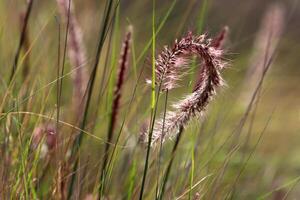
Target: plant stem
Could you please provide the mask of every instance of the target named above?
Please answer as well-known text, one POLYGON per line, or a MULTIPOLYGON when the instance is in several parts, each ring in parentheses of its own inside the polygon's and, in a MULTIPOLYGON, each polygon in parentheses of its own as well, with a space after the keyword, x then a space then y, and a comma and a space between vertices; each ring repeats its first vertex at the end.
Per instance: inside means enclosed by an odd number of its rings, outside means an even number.
POLYGON ((159 200, 162 200, 163 198, 164 193, 166 185, 166 184, 168 180, 173 163, 175 156, 176 151, 180 140, 181 138, 182 133, 184 129, 182 125, 179 129, 179 132, 176 138, 176 140, 172 150, 172 153, 171 158, 167 167, 165 175, 163 181, 163 183, 160 195, 159 196, 159 200))
POLYGON ((146 156, 144 170, 143 175, 142 182, 139 199, 142 200, 143 198, 144 189, 145 185, 148 168, 148 164, 150 155, 151 143, 156 114, 157 109, 157 105, 160 92, 161 84, 160 85, 158 91, 157 99, 155 102, 155 44, 156 40, 155 21, 155 0, 153 0, 152 21, 152 84, 151 103, 151 113, 152 119, 151 128, 149 129, 148 142, 146 156))
MULTIPOLYGON (((106 3, 106 8, 104 17, 102 21, 101 29, 99 37, 96 55, 95 61, 93 66, 92 71, 89 82, 87 88, 87 99, 84 110, 84 114, 82 122, 80 128, 80 129, 84 131, 87 120, 88 112, 90 104, 93 88, 95 80, 96 74, 98 68, 98 64, 102 50, 105 39, 106 33, 108 28, 110 15, 112 8, 113 0, 108 0, 106 3)), ((70 199, 72 195, 73 190, 76 176, 76 172, 78 167, 78 156, 75 161, 74 168, 73 166, 71 181, 69 187, 67 199, 70 199)), ((71 158, 76 155, 81 145, 83 136, 83 132, 81 130, 77 138, 75 139, 71 154, 71 158)))
POLYGON ((28 2, 27 9, 25 15, 20 38, 16 53, 14 58, 14 62, 12 68, 11 74, 9 80, 9 85, 13 79, 16 72, 18 66, 18 62, 21 50, 24 42, 26 38, 26 31, 29 19, 32 9, 33 4, 33 0, 31 0, 28 2))

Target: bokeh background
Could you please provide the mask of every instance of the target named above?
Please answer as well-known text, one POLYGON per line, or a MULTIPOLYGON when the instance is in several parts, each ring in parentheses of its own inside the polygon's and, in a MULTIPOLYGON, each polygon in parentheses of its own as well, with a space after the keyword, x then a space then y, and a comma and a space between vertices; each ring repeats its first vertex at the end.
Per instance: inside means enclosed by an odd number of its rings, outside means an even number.
MULTIPOLYGON (((156 27, 162 22, 170 7, 174 7, 157 36, 157 53, 166 45, 171 45, 175 39, 184 35, 189 31, 196 33, 206 33, 210 36, 216 35, 224 26, 228 26, 230 31, 225 46, 226 52, 224 57, 231 65, 223 74, 228 86, 219 91, 216 100, 210 105, 206 115, 202 120, 194 120, 187 129, 174 170, 181 169, 189 169, 189 161, 191 149, 195 149, 195 178, 210 174, 217 174, 217 179, 209 181, 206 186, 216 184, 204 195, 204 199, 225 198, 228 191, 235 187, 234 199, 252 199, 260 197, 274 199, 297 199, 300 195, 300 119, 300 69, 299 65, 300 39, 300 2, 296 0, 243 0, 179 0, 175 3, 171 0, 156 0, 156 27), (260 59, 264 58, 265 50, 259 49, 269 37, 259 41, 258 34, 272 22, 281 31, 271 43, 277 43, 272 62, 261 89, 239 137, 234 135, 224 146, 224 142, 238 127, 245 114, 253 92, 261 77, 260 59), (263 24, 264 16, 275 6, 282 13, 263 24), (231 143, 238 144, 238 149, 231 154, 231 143)), ((29 24, 29 40, 32 47, 29 58, 29 79, 27 83, 30 87, 40 88, 55 79, 57 48, 56 50, 58 24, 59 18, 55 0, 35 1, 29 24)), ((26 6, 26 0, 0 0, 0 95, 4 95, 20 31, 20 17, 26 6)), ((152 30, 152 1, 144 0, 121 0, 119 11, 118 32, 115 52, 119 53, 122 39, 128 26, 132 25, 135 51, 137 58, 151 38, 152 30)), ((137 64, 137 73, 143 71, 138 86, 136 104, 131 110, 130 119, 126 121, 124 139, 126 144, 135 144, 138 139, 140 127, 149 116, 150 89, 144 80, 151 77, 151 50, 149 49, 137 64)), ((103 11, 103 1, 89 0, 74 0, 75 13, 82 30, 88 58, 86 68, 91 67, 95 53, 100 21, 103 11)), ((51 115, 55 107, 55 93, 49 88, 34 97, 31 111, 51 115)), ((116 166, 118 174, 129 169, 124 160, 131 160, 134 154, 141 163, 137 165, 143 166, 143 150, 136 147, 120 151, 120 165, 116 166), (136 153, 136 148, 140 151, 136 153)), ((92 166, 99 162, 99 152, 102 147, 92 139, 87 139, 83 155, 89 157, 92 166)), ((130 69, 122 99, 125 111, 137 79, 130 60, 130 69)), ((72 90, 71 79, 68 75, 64 81, 62 108, 64 116, 68 119, 69 105, 72 90)), ((174 102, 190 91, 192 73, 182 81, 182 87, 170 93, 170 102, 174 102)), ((104 99, 96 122, 95 135, 102 137, 106 129, 102 126, 107 120, 104 111, 108 109, 104 99)), ((109 71, 104 72, 105 59, 100 59, 98 77, 99 91, 105 91, 105 87, 100 86, 102 74, 109 81, 109 71)), ((179 170, 181 177, 172 176, 172 180, 179 180, 178 184, 189 174, 188 170, 184 173, 179 170)), ((184 191, 174 189, 170 199, 184 191)), ((195 189, 194 194, 203 192, 204 186, 195 189)), ((116 175, 112 182, 116 185, 120 175, 116 175)), ((111 191, 122 191, 122 187, 116 186, 111 191)), ((110 51, 107 43, 103 52, 110 51)), ((71 69, 67 60, 66 71, 71 69)), ((167 142, 166 147, 172 147, 171 142, 167 142)), ((17 84, 17 88, 22 88, 22 84, 17 84)), ((97 109, 96 100, 92 104, 97 109)), ((88 177, 92 177, 93 167, 88 177)), ((159 112, 163 111, 161 102, 159 112)), ((28 128, 29 135, 32 128, 28 128)))

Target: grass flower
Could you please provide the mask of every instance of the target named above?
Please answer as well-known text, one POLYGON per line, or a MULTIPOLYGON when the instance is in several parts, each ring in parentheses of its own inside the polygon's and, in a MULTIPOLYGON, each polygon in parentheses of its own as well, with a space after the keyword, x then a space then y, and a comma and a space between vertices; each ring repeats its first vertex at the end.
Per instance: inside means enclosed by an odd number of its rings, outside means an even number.
POLYGON ((170 49, 166 47, 158 57, 156 64, 156 71, 157 83, 162 84, 162 90, 168 90, 172 89, 177 85, 177 81, 181 78, 181 71, 187 68, 188 58, 194 55, 198 57, 203 61, 200 65, 201 67, 198 80, 195 85, 193 92, 178 102, 173 105, 173 110, 167 111, 165 119, 161 118, 155 123, 152 138, 152 145, 161 139, 170 138, 176 136, 181 127, 185 127, 193 117, 201 116, 205 111, 208 104, 216 93, 216 88, 224 84, 223 80, 219 72, 227 65, 221 58, 223 51, 221 47, 227 31, 226 27, 215 40, 207 39, 206 35, 194 36, 191 32, 180 40, 175 42, 174 47, 170 49))

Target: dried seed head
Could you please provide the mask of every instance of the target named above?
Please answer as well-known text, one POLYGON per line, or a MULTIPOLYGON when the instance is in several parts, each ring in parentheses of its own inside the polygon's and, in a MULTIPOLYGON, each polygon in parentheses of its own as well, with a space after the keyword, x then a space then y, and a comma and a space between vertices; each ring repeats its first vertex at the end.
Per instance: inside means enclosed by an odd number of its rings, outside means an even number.
POLYGON ((216 49, 222 49, 222 46, 223 48, 225 41, 226 43, 227 36, 229 32, 229 30, 228 26, 224 26, 220 33, 219 32, 218 36, 213 39, 211 43, 211 46, 215 48, 216 49))
POLYGON ((161 86, 162 90, 170 90, 178 86, 177 83, 181 78, 184 74, 183 72, 189 63, 188 57, 192 54, 198 54, 197 49, 196 51, 197 46, 203 46, 200 48, 204 48, 209 44, 204 43, 208 40, 205 40, 205 35, 193 36, 190 31, 187 36, 182 38, 180 41, 176 40, 174 45, 172 49, 166 46, 163 51, 159 54, 155 64, 156 64, 156 84, 161 86))
POLYGON ((118 71, 117 81, 115 89, 113 98, 112 119, 111 125, 112 131, 113 132, 117 118, 121 96, 121 93, 124 82, 125 76, 127 71, 128 63, 129 52, 130 48, 131 32, 132 28, 129 28, 124 41, 123 43, 122 50, 119 62, 119 73, 118 71))
MULTIPOLYGON (((176 65, 176 60, 181 59, 185 61, 187 56, 195 55, 202 60, 199 76, 192 93, 186 96, 184 99, 173 105, 174 111, 167 111, 165 119, 161 118, 154 125, 154 129, 152 135, 152 144, 155 144, 159 140, 165 141, 165 137, 170 138, 178 134, 180 127, 183 127, 187 125, 191 118, 201 116, 209 103, 216 92, 216 88, 223 85, 223 81, 220 75, 220 70, 224 68, 226 64, 221 58, 223 50, 221 49, 225 33, 222 33, 216 40, 207 39, 205 35, 195 36, 190 32, 187 36, 180 40, 175 42, 174 48, 170 51, 167 47, 160 55, 156 63, 156 74, 158 82, 162 83, 162 88, 170 90, 170 89, 174 88, 179 77, 178 72, 184 68, 184 65, 176 65), (212 41, 216 41, 213 44, 212 41)), ((143 133, 141 134, 147 134, 148 131, 143 133)))

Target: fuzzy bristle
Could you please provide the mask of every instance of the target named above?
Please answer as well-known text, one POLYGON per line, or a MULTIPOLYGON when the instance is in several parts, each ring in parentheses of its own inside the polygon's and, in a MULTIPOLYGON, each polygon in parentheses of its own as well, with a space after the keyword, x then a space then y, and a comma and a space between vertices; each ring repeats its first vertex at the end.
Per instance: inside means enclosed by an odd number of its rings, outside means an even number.
POLYGON ((128 65, 128 60, 130 47, 131 33, 131 28, 129 28, 124 41, 123 44, 122 51, 119 63, 119 70, 118 74, 117 81, 114 93, 113 105, 112 114, 112 129, 114 129, 116 121, 117 115, 118 115, 119 107, 121 96, 121 91, 123 86, 126 73, 128 65))
POLYGON ((173 89, 180 77, 179 72, 186 68, 186 64, 185 63, 189 56, 197 55, 202 61, 199 76, 192 93, 186 96, 184 99, 173 105, 174 111, 167 111, 165 119, 161 118, 154 124, 154 128, 152 136, 152 145, 160 140, 164 141, 167 138, 171 138, 177 135, 181 127, 185 127, 191 119, 191 118, 202 115, 211 100, 216 93, 216 88, 223 85, 223 80, 220 74, 220 70, 223 69, 226 64, 221 58, 223 53, 222 47, 225 36, 225 31, 214 40, 207 39, 205 35, 195 36, 190 33, 178 42, 176 41, 174 46, 171 50, 167 48, 160 54, 156 63, 156 69, 157 83, 162 84, 162 90, 168 90, 173 89))

